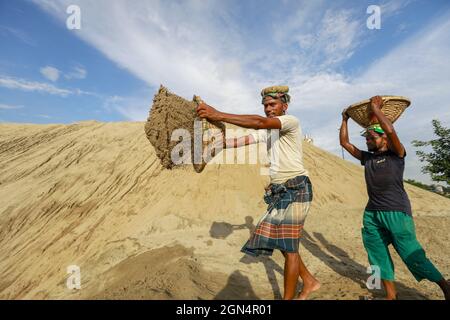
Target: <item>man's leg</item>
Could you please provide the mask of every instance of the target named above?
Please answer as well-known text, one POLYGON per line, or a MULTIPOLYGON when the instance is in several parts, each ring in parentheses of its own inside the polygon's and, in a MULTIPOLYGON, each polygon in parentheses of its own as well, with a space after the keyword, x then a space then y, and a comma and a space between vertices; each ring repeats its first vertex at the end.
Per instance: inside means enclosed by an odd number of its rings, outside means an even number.
POLYGON ((396 300, 397 298, 397 294, 394 282, 389 280, 384 280, 384 279, 382 280, 386 293, 386 300, 396 300))
MULTIPOLYGON (((298 263, 297 265, 298 269, 298 273, 303 282, 303 286, 302 291, 298 294, 297 299, 302 300, 306 300, 309 295, 320 288, 320 282, 312 275, 304 264, 300 255, 297 252, 298 259, 298 263)), ((282 252, 286 260, 289 259, 288 256, 291 253, 282 252)), ((296 288, 298 277, 295 281, 294 294, 296 288)), ((286 291, 286 282, 285 284, 285 293, 286 291)), ((291 288, 289 285, 289 289, 291 288)))
POLYGON ((380 267, 380 274, 386 293, 386 299, 391 300, 395 300, 397 295, 394 283, 394 265, 388 249, 388 246, 391 240, 390 234, 382 226, 378 218, 379 216, 379 212, 365 211, 363 218, 363 224, 362 235, 364 246, 368 255, 368 258, 370 265, 380 267))
POLYGON ((439 287, 440 287, 444 294, 445 300, 450 300, 450 281, 448 280, 443 279, 437 282, 437 283, 439 287))
POLYGON ((298 266, 299 262, 299 258, 300 258, 298 253, 292 253, 286 252, 288 253, 284 253, 285 258, 284 275, 284 295, 283 300, 290 300, 294 298, 296 292, 296 288, 299 275, 299 268, 298 266))
POLYGON ((446 300, 450 299, 450 289, 448 281, 445 280, 442 275, 427 257, 425 251, 417 240, 413 218, 410 216, 402 212, 386 212, 384 218, 391 231, 393 239, 393 244, 395 249, 417 281, 424 279, 434 282, 441 288, 446 300))
POLYGON ((303 282, 303 287, 297 298, 299 300, 306 300, 311 293, 319 289, 321 285, 319 281, 311 274, 304 264, 302 260, 300 254, 299 257, 299 274, 303 282))
MULTIPOLYGON (((320 288, 320 283, 312 276, 304 264, 298 251, 298 244, 296 245, 297 251, 295 252, 282 252, 285 258, 285 270, 284 287, 285 285, 284 299, 293 299, 296 293, 296 289, 298 277, 302 277, 303 283, 303 288, 302 293, 299 294, 298 298, 306 299, 310 293, 320 288)), ((294 202, 290 204, 291 214, 289 219, 292 224, 300 227, 298 236, 301 237, 301 231, 309 211, 310 205, 312 198, 312 191, 310 183, 307 188, 309 193, 302 194, 300 202, 294 202)))

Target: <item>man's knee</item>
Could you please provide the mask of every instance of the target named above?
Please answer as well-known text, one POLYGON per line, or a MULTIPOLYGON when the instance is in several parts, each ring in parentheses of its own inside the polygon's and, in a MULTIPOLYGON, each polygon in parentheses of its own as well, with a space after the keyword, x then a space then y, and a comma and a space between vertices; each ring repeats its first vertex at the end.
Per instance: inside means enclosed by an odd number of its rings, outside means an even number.
POLYGON ((408 251, 398 252, 400 256, 407 266, 417 266, 427 261, 429 259, 427 259, 425 251, 421 248, 414 251, 408 251))
POLYGON ((414 234, 403 234, 401 235, 396 235, 394 239, 395 239, 393 244, 395 249, 404 262, 409 261, 417 261, 423 260, 426 256, 424 250, 416 238, 414 234))

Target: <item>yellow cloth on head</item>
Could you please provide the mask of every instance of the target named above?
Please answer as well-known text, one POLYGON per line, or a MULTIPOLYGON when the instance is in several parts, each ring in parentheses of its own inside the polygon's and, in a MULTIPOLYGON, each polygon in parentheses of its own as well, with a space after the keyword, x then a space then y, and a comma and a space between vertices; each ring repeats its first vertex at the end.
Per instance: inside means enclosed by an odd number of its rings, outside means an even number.
POLYGON ((270 93, 288 93, 289 89, 289 87, 287 86, 273 86, 265 88, 261 91, 261 96, 264 96, 270 93))

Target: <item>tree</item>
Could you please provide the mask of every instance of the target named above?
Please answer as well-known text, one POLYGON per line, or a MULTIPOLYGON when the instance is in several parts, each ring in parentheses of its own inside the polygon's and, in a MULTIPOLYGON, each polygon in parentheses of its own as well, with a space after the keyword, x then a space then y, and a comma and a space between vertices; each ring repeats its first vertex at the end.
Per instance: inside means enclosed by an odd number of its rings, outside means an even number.
POLYGON ((422 172, 430 174, 433 181, 437 182, 442 181, 450 185, 450 129, 442 126, 439 120, 432 120, 432 124, 434 128, 434 134, 439 138, 428 141, 420 141, 416 140, 412 141, 413 146, 418 147, 422 147, 431 146, 432 152, 426 153, 423 151, 415 151, 421 162, 426 162, 427 164, 422 168, 422 172))

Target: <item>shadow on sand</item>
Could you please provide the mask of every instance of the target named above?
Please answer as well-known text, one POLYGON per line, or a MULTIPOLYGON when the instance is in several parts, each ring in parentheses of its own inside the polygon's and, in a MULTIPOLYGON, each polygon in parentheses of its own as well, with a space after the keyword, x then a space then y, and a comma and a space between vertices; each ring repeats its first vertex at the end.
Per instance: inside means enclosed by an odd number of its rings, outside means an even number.
MULTIPOLYGON (((368 290, 366 286, 366 282, 369 276, 366 272, 367 267, 358 263, 351 258, 346 251, 327 241, 321 233, 313 232, 314 239, 308 232, 303 231, 302 245, 316 257, 338 274, 355 282, 362 288, 368 290)), ((214 299, 259 299, 254 292, 248 278, 237 270, 232 273, 228 279, 227 284, 217 295, 214 299)), ((270 257, 253 257, 245 254, 240 260, 241 263, 249 264, 254 263, 261 263, 264 265, 268 280, 272 288, 274 299, 282 299, 282 294, 276 276, 277 271, 283 278, 284 270, 270 257)), ((224 222, 213 222, 210 231, 211 237, 218 239, 225 239, 236 230, 248 229, 251 236, 255 228, 252 217, 246 216, 244 224, 238 225, 234 225, 224 222)), ((400 283, 396 283, 398 295, 400 299, 428 299, 427 297, 415 289, 406 286, 400 283)), ((370 291, 376 299, 384 297, 384 290, 370 291)))
POLYGON ((254 219, 250 216, 246 216, 245 219, 245 224, 235 225, 225 222, 213 222, 210 228, 210 232, 209 232, 211 237, 217 239, 225 239, 232 234, 234 230, 239 230, 246 229, 246 227, 249 231, 249 235, 251 235, 254 230, 256 226, 253 223, 254 219))
POLYGON ((227 283, 223 289, 214 297, 214 300, 259 300, 259 298, 255 293, 247 276, 242 275, 240 271, 236 270, 229 276, 227 283))
MULTIPOLYGON (((237 270, 229 277, 226 287, 214 298, 219 299, 259 299, 254 293, 248 278, 237 270)), ((271 284, 273 293, 275 299, 281 299, 281 292, 275 274, 277 271, 283 277, 283 270, 271 257, 260 257, 256 258, 245 254, 240 260, 241 263, 249 264, 254 263, 261 263, 264 265, 269 282, 271 284)), ((226 222, 213 222, 210 229, 210 236, 216 239, 225 239, 232 234, 234 230, 249 229, 249 236, 251 235, 255 228, 252 217, 248 216, 245 219, 245 223, 236 226, 226 222)))
POLYGON ((271 257, 264 256, 258 257, 253 257, 249 255, 244 255, 240 260, 241 263, 249 264, 254 263, 261 263, 264 265, 267 277, 270 284, 272 288, 273 296, 274 299, 282 299, 282 293, 277 280, 276 275, 277 271, 281 276, 282 279, 284 275, 284 269, 277 264, 271 257))
MULTIPOLYGON (((367 266, 362 265, 355 261, 343 250, 327 241, 325 237, 320 233, 313 232, 314 237, 318 242, 311 237, 311 235, 305 231, 303 231, 303 237, 301 241, 302 245, 315 256, 322 261, 336 273, 353 281, 365 289, 368 290, 366 286, 366 282, 369 276, 366 272, 367 266), (322 244, 320 247, 318 243, 322 244)), ((415 289, 406 286, 400 283, 396 282, 396 286, 399 299, 428 299, 427 297, 415 289)), ((384 290, 371 291, 374 297, 379 298, 384 297, 384 290)))

